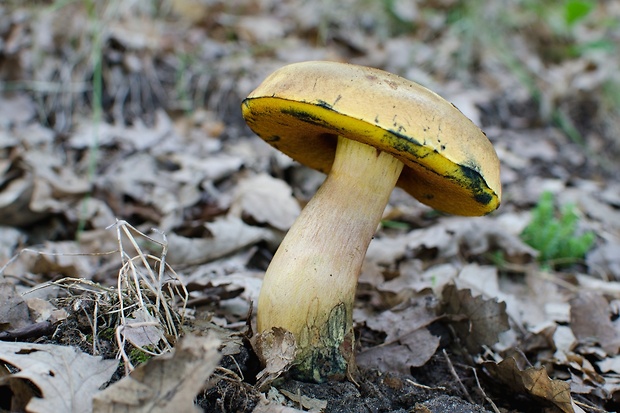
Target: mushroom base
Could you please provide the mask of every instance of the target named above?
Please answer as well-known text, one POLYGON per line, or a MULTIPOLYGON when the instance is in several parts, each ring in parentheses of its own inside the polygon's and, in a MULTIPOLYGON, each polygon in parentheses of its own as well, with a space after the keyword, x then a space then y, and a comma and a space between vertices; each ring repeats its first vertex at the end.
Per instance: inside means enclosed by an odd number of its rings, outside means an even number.
POLYGON ((303 333, 298 344, 298 352, 296 356, 296 364, 290 370, 292 376, 299 380, 309 382, 323 382, 329 380, 343 380, 348 375, 352 375, 350 370, 354 365, 354 335, 352 325, 351 308, 346 308, 346 304, 342 303, 332 309, 325 324, 315 332, 320 342, 313 345, 304 341, 308 338, 303 333))
POLYGON ((291 228, 276 253, 266 273, 258 302, 257 325, 259 334, 278 326, 291 332, 297 340, 297 356, 292 371, 295 377, 303 380, 319 382, 345 378, 354 368, 354 342, 352 312, 357 282, 368 246, 379 223, 388 200, 403 167, 403 163, 390 155, 365 144, 339 137, 334 163, 327 178, 291 228))

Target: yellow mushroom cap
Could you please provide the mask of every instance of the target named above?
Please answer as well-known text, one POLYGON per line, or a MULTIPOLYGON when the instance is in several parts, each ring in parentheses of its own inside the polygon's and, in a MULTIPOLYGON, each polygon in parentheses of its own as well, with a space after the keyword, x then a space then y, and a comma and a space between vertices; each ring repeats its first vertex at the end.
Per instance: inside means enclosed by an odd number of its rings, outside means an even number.
POLYGON ((499 206, 501 195, 499 159, 486 135, 455 107, 435 93, 413 82, 382 70, 337 62, 314 61, 292 64, 281 68, 269 76, 242 102, 243 116, 251 129, 269 144, 303 164, 326 173, 331 171, 338 135, 367 144, 389 153, 405 164, 397 185, 423 203, 438 210, 457 215, 474 216, 487 214, 499 206))

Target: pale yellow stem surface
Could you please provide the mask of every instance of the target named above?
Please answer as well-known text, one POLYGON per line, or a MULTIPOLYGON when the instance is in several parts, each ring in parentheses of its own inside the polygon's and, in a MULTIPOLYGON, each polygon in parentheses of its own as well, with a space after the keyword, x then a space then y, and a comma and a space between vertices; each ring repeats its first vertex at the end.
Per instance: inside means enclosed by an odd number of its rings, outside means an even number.
POLYGON ((298 343, 296 374, 299 378, 317 381, 344 377, 353 360, 352 310, 357 282, 367 248, 379 223, 388 200, 403 167, 402 163, 390 155, 365 144, 340 137, 334 163, 327 178, 291 228, 276 253, 266 273, 259 298, 257 319, 259 332, 267 331, 274 327, 281 327, 293 333, 298 343))

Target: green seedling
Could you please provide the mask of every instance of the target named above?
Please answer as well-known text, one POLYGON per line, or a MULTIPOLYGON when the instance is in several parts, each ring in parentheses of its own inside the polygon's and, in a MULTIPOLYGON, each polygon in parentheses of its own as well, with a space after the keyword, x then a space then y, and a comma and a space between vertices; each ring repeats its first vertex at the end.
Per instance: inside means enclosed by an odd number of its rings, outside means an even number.
POLYGON ((558 209, 555 205, 553 193, 544 192, 541 196, 537 205, 533 211, 531 221, 521 234, 522 240, 540 252, 539 261, 545 265, 552 266, 558 266, 571 264, 580 261, 591 248, 595 239, 595 234, 590 231, 579 234, 577 230, 579 216, 574 205, 568 204, 558 209))

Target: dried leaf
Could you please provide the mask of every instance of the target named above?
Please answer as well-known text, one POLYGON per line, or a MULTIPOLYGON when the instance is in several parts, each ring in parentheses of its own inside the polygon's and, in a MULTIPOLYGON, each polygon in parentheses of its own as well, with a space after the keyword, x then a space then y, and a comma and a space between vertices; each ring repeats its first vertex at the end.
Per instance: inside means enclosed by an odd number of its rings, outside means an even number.
POLYGON ((364 351, 356 356, 356 360, 359 365, 366 368, 372 368, 387 372, 391 372, 395 371, 404 374, 411 374, 410 368, 424 365, 435 353, 440 343, 440 338, 431 334, 426 328, 421 328, 405 335, 401 337, 395 342, 384 345, 377 346, 364 351))
POLYGON ((13 96, 4 94, 0 100, 0 129, 8 129, 16 125, 25 123, 32 119, 36 114, 36 107, 30 96, 25 93, 20 93, 13 96))
POLYGON ((93 412, 97 413, 110 412, 146 412, 161 413, 173 411, 182 412, 201 412, 194 404, 195 397, 205 386, 208 379, 216 367, 221 357, 218 351, 220 341, 210 336, 204 337, 189 335, 182 338, 171 353, 153 358, 146 363, 138 367, 128 376, 97 394, 93 400, 93 412))
POLYGON ((612 371, 615 373, 620 374, 620 356, 616 356, 612 357, 609 357, 603 360, 597 362, 596 364, 599 368, 601 372, 606 373, 612 371))
POLYGON ((305 411, 301 410, 279 404, 275 402, 268 400, 261 394, 261 398, 260 398, 258 403, 255 407, 252 413, 301 413, 305 411))
POLYGON ((75 347, 21 343, 0 342, 0 360, 17 368, 18 372, 0 378, 0 385, 8 385, 12 387, 16 382, 28 381, 38 388, 40 397, 30 393, 27 403, 26 410, 33 413, 83 412, 91 411, 92 397, 98 390, 101 385, 108 381, 118 366, 118 360, 107 360, 82 353, 75 347))
POLYGON ((407 302, 400 305, 399 308, 384 311, 375 316, 365 318, 356 320, 365 322, 367 327, 375 331, 386 333, 385 343, 389 343, 398 340, 414 331, 425 327, 437 320, 436 309, 435 310, 436 302, 432 295, 427 293, 412 299, 407 302))
POLYGON ((127 323, 123 326, 122 335, 136 347, 155 346, 162 340, 164 339, 164 333, 157 318, 150 314, 148 312, 145 307, 140 307, 139 309, 133 312, 131 317, 126 319, 127 323))
POLYGON ((571 307, 571 327, 575 335, 581 344, 589 344, 598 343, 608 355, 617 355, 620 347, 620 334, 615 324, 611 321, 612 313, 608 302, 602 295, 590 292, 581 292, 570 301, 571 307))
POLYGON ((14 254, 17 247, 27 239, 25 233, 18 229, 11 227, 5 226, 0 226, 0 263, 3 267, 14 254))
POLYGON ((234 198, 230 207, 230 215, 238 217, 250 216, 256 223, 267 224, 275 228, 285 231, 289 229, 299 214, 301 209, 297 201, 292 195, 292 190, 288 184, 281 180, 274 178, 269 175, 263 173, 244 180, 239 183, 235 191, 234 198))
POLYGON ((33 323, 30 318, 28 306, 22 297, 17 291, 14 284, 7 281, 0 282, 0 304, 0 331, 17 329, 33 323))
POLYGON ((291 332, 278 327, 275 327, 270 330, 255 335, 252 339, 252 345, 261 363, 264 368, 257 375, 257 388, 262 389, 266 388, 278 377, 289 369, 295 358, 297 347, 295 338, 291 332))
POLYGON ((29 206, 33 191, 33 178, 31 174, 25 174, 25 176, 17 179, 12 180, 2 188, 0 188, 0 224, 5 225, 9 225, 22 226, 30 224, 46 216, 46 213, 31 211, 29 206))
POLYGON ((265 228, 256 227, 245 224, 240 218, 228 217, 204 224, 211 234, 211 238, 188 238, 173 234, 168 235, 169 250, 168 255, 168 261, 171 265, 178 264, 197 264, 207 262, 233 253, 243 248, 265 240, 272 239, 272 232, 265 228))
POLYGON ((522 369, 517 365, 517 361, 513 358, 509 357, 498 363, 492 362, 485 362, 484 367, 493 379, 497 380, 510 389, 513 393, 529 395, 540 400, 551 403, 560 409, 563 413, 574 413, 573 403, 571 397, 569 384, 563 381, 550 379, 544 367, 529 367, 522 369))
POLYGON ((506 258, 521 262, 536 255, 538 253, 519 238, 520 225, 515 224, 515 220, 486 217, 474 219, 458 217, 448 217, 442 219, 436 224, 431 227, 412 231, 395 237, 385 237, 375 239, 370 243, 365 260, 382 265, 391 265, 404 256, 407 251, 412 251, 416 254, 425 250, 437 250, 437 257, 446 258, 457 256, 462 253, 461 249, 465 248, 470 254, 482 254, 491 250, 499 249, 505 252, 506 258))
POLYGON ((30 271, 37 273, 52 273, 61 274, 69 277, 84 278, 89 279, 95 270, 95 264, 97 261, 97 257, 85 253, 81 245, 74 241, 59 241, 57 242, 46 242, 37 255, 31 254, 22 256, 23 262, 31 262, 30 271))
POLYGON ((496 299, 487 300, 480 296, 473 297, 470 289, 459 290, 453 285, 447 285, 444 289, 442 297, 446 307, 445 308, 446 313, 456 316, 465 316, 465 320, 461 321, 455 320, 451 322, 458 336, 466 346, 470 352, 475 353, 479 352, 484 345, 489 346, 497 343, 499 334, 509 329, 508 318, 506 311, 506 304, 503 302, 498 303, 496 299))
POLYGON ((322 412, 327 406, 327 401, 314 398, 303 395, 299 395, 283 389, 278 390, 289 399, 294 402, 298 405, 311 412, 322 412))
POLYGON ((375 331, 386 333, 385 344, 370 348, 361 352, 356 358, 358 365, 368 368, 374 368, 384 371, 396 371, 406 374, 410 374, 410 367, 418 367, 424 365, 435 353, 439 345, 440 339, 430 333, 426 327, 437 319, 433 298, 431 294, 424 294, 400 306, 400 309, 390 310, 385 311, 373 317, 369 317, 364 320, 367 327, 375 331))
POLYGON ((608 274, 609 277, 614 280, 620 280, 620 242, 615 243, 611 242, 610 243, 596 247, 586 255, 586 262, 589 268, 593 268, 603 273, 608 274))

